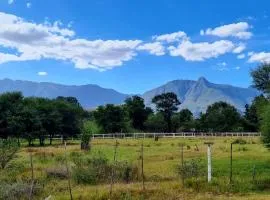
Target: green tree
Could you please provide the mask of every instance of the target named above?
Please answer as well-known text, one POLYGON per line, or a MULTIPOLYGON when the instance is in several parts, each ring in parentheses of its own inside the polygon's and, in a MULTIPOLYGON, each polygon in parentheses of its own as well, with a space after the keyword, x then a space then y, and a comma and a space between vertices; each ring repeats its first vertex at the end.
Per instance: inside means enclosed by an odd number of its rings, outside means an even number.
POLYGON ((101 133, 101 131, 99 127, 98 126, 95 121, 87 120, 88 121, 84 121, 83 126, 82 136, 81 141, 81 149, 84 150, 90 150, 90 144, 89 146, 91 139, 92 135, 95 134, 101 133))
POLYGON ((138 96, 134 96, 127 98, 125 101, 125 107, 128 113, 128 115, 132 125, 135 129, 142 130, 144 129, 144 122, 146 121, 149 114, 153 112, 152 111, 150 108, 146 108, 144 103, 144 99, 138 96))
POLYGON ((126 130, 126 124, 125 120, 126 118, 124 109, 120 106, 116 106, 112 104, 108 104, 105 106, 100 106, 94 111, 94 115, 95 119, 98 124, 103 130, 106 133, 113 133, 122 132, 126 130))
POLYGON ((19 112, 21 111, 22 107, 23 95, 19 92, 8 92, 1 95, 0 96, 0 137, 3 138, 12 137, 10 136, 20 137, 19 127, 19 123, 20 117, 19 112))
POLYGON ((81 106, 77 106, 79 105, 67 101, 62 99, 56 99, 54 103, 55 103, 55 107, 60 115, 61 117, 60 123, 57 129, 59 129, 60 134, 62 135, 63 141, 67 139, 68 137, 72 137, 80 135, 82 130, 83 121, 83 117, 84 111, 81 106))
POLYGON ((251 71, 251 75, 253 79, 253 86, 264 93, 265 94, 269 95, 270 89, 270 65, 269 63, 265 63, 260 65, 255 69, 256 70, 251 71))
POLYGON ((259 131, 259 128, 261 119, 260 112, 261 114, 264 110, 264 106, 267 105, 268 101, 263 95, 262 95, 255 97, 251 105, 246 105, 245 108, 245 112, 243 118, 243 122, 244 130, 247 131, 259 131))
POLYGON ((164 119, 163 114, 162 114, 159 112, 155 114, 153 113, 148 116, 148 118, 144 124, 145 127, 148 132, 157 132, 155 133, 161 132, 165 132, 167 129, 167 124, 164 119))
POLYGON ((181 131, 188 131, 193 128, 194 123, 193 122, 193 116, 192 112, 188 109, 182 109, 182 110, 174 115, 172 119, 173 125, 175 130, 179 129, 181 131))
POLYGON ((209 131, 215 131, 222 132, 238 130, 236 129, 239 128, 240 122, 240 115, 234 106, 231 105, 225 102, 217 102, 207 107, 206 114, 202 114, 201 117, 202 119, 201 124, 204 124, 204 126, 200 128, 205 129, 209 131))
POLYGON ((34 139, 38 138, 40 139, 40 143, 43 144, 43 137, 44 133, 42 130, 42 125, 39 114, 38 113, 37 106, 38 108, 38 102, 36 98, 34 97, 27 97, 29 98, 24 98, 23 103, 23 108, 20 114, 21 118, 20 119, 20 124, 21 126, 20 131, 22 131, 23 136, 26 140, 27 139, 29 146, 33 146, 33 143, 34 139))
POLYGON ((264 111, 262 111, 260 115, 262 119, 261 120, 261 125, 260 127, 262 135, 262 140, 265 146, 269 149, 270 149, 270 105, 268 102, 268 104, 264 106, 264 111))
POLYGON ((156 110, 162 114, 167 124, 167 128, 166 130, 167 132, 171 132, 172 130, 172 117, 174 113, 178 110, 178 105, 180 105, 180 103, 178 99, 176 94, 174 93, 168 92, 170 93, 165 93, 155 96, 152 100, 152 104, 153 102, 156 106, 156 110))

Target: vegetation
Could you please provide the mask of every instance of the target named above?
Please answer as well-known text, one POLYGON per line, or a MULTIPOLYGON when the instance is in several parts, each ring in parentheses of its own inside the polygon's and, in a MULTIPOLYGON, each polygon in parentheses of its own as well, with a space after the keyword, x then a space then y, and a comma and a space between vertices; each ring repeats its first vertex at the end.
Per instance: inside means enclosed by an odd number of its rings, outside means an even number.
MULTIPOLYGON (((269 163, 270 153, 261 144, 258 138, 243 138, 236 143, 234 138, 211 138, 213 144, 212 149, 213 177, 211 184, 207 184, 207 161, 206 154, 207 146, 203 143, 210 140, 201 138, 183 139, 161 139, 157 141, 150 139, 144 139, 144 167, 145 191, 142 193, 140 149, 142 140, 136 139, 130 139, 118 140, 117 161, 114 165, 114 152, 115 140, 95 140, 91 141, 92 146, 91 151, 80 151, 80 142, 75 140, 67 146, 67 157, 70 168, 72 192, 74 199, 109 199, 111 168, 114 167, 114 185, 111 200, 136 199, 150 199, 154 200, 161 199, 176 199, 180 196, 189 199, 199 199, 206 200, 217 199, 226 200, 230 195, 230 199, 257 199, 266 200, 270 191, 270 168, 269 163), (233 187, 229 184, 230 142, 235 142, 233 149, 233 187), (184 167, 181 169, 181 159, 180 146, 184 142, 184 167), (181 180, 182 172, 185 177, 184 188, 181 180)), ((5 199, 8 191, 15 195, 14 199, 28 199, 31 174, 29 151, 33 154, 34 178, 35 182, 34 191, 34 199, 44 199, 51 195, 54 200, 70 199, 67 182, 68 178, 67 172, 64 166, 65 159, 64 154, 65 150, 60 141, 51 146, 40 147, 29 147, 22 141, 21 149, 7 167, 0 171, 0 192, 0 199, 5 199)))
POLYGON ((175 111, 176 112, 178 109, 178 107, 176 106, 180 105, 180 101, 178 99, 176 94, 172 93, 163 93, 163 94, 155 96, 152 100, 152 104, 153 102, 156 106, 157 111, 161 113, 163 115, 164 119, 167 124, 166 132, 171 132, 172 130, 172 117, 175 111))
POLYGON ((68 199, 73 196, 77 199, 177 199, 227 199, 229 194, 232 199, 245 199, 248 194, 248 199, 269 199, 265 193, 270 192, 270 152, 263 148, 262 143, 270 150, 270 105, 269 101, 270 85, 270 64, 263 64, 250 73, 255 87, 264 93, 255 98, 251 104, 246 106, 245 112, 241 113, 233 106, 226 102, 217 102, 209 106, 205 112, 196 117, 187 109, 178 110, 180 103, 175 93, 166 93, 155 96, 152 101, 153 109, 146 107, 142 98, 138 96, 128 97, 123 105, 115 105, 109 104, 99 107, 93 111, 85 111, 75 97, 58 97, 54 99, 31 97, 25 97, 19 92, 5 93, 0 95, 0 199, 38 199, 44 199, 51 195, 56 199, 68 199), (206 147, 204 143, 210 140, 202 138, 182 139, 145 139, 142 144, 140 139, 106 140, 91 140, 93 134, 101 133, 144 132, 177 132, 181 131, 227 132, 232 131, 262 131, 262 140, 255 138, 210 138, 213 143, 213 178, 211 183, 206 183, 206 147), (233 155, 232 170, 233 179, 230 183, 229 173, 231 144, 233 144, 232 155, 233 155), (53 138, 61 136, 62 140, 55 142, 53 138), (180 153, 183 149, 183 161, 180 153), (141 181, 146 183, 142 188, 141 181), (142 145, 144 151, 139 151, 142 145), (180 178, 185 179, 183 183, 180 178))

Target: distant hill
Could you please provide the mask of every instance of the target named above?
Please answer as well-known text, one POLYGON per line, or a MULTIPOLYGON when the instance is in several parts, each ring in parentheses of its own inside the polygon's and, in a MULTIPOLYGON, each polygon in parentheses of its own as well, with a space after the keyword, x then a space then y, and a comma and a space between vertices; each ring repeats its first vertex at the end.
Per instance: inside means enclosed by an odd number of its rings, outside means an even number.
POLYGON ((83 107, 88 109, 96 107, 100 105, 104 105, 109 103, 112 104, 121 104, 126 99, 128 95, 120 93, 112 89, 106 89, 99 86, 91 84, 78 86, 70 86, 52 83, 45 82, 37 83, 39 82, 23 81, 18 80, 14 81, 9 79, 0 80, 0 93, 11 91, 21 91, 24 96, 35 96, 40 97, 55 98, 58 96, 73 96, 77 98, 83 107))
POLYGON ((253 99, 260 94, 256 89, 250 88, 242 88, 229 85, 217 84, 211 83, 202 77, 197 80, 199 81, 181 80, 175 80, 167 83, 159 87, 146 92, 142 95, 146 102, 146 105, 151 105, 151 100, 155 95, 160 94, 166 92, 173 92, 177 94, 179 99, 181 102, 180 108, 186 108, 190 109, 193 113, 197 115, 201 112, 205 112, 208 106, 218 101, 224 101, 229 103, 234 106, 241 112, 243 112, 246 104, 250 104, 253 99))
MULTIPOLYGON (((146 92, 142 96, 145 100, 146 106, 152 106, 151 101, 154 96, 166 92, 173 92, 177 94, 179 99, 181 102, 180 109, 187 108, 197 115, 201 112, 205 111, 208 105, 218 101, 225 101, 235 106, 240 112, 244 111, 245 104, 249 104, 254 98, 260 94, 258 91, 252 88, 242 88, 229 85, 216 84, 208 82, 203 76, 197 80, 199 81, 185 80, 175 80, 167 83, 159 87, 146 92)), ((91 84, 78 86, 71 86, 45 82, 38 83, 36 82, 4 79, 0 81, 0 93, 11 91, 21 91, 26 96, 32 96, 52 98, 59 96, 73 96, 77 98, 83 107, 87 109, 94 108, 100 105, 111 104, 121 104, 129 95, 118 92, 112 89, 101 88, 100 86, 91 84)))

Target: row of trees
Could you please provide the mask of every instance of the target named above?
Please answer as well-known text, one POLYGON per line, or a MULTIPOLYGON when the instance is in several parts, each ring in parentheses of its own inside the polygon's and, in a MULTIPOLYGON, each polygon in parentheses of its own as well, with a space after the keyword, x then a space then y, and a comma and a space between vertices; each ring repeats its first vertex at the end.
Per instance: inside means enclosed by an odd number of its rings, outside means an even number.
POLYGON ((156 111, 154 112, 151 108, 145 107, 144 100, 138 96, 134 96, 127 99, 124 105, 117 106, 113 105, 100 106, 95 111, 91 112, 92 120, 96 122, 103 132, 107 133, 143 131, 152 132, 166 132, 189 131, 219 132, 234 131, 250 131, 254 132, 259 130, 259 123, 260 119, 258 109, 268 101, 263 95, 255 98, 251 105, 247 105, 244 113, 240 114, 235 107, 225 102, 217 102, 209 106, 205 112, 196 117, 194 117, 191 111, 187 109, 178 110, 178 106, 180 103, 174 93, 163 93, 165 94, 158 95, 153 98, 152 103, 155 104, 156 111))
POLYGON ((18 138, 18 143, 20 138, 26 138, 30 146, 32 145, 34 139, 39 139, 40 145, 44 145, 44 141, 47 136, 50 138, 50 143, 52 142, 52 138, 57 134, 61 135, 64 138, 73 136, 81 133, 82 121, 85 114, 84 111, 76 99, 72 97, 59 97, 55 99, 51 99, 32 97, 25 97, 19 92, 14 92, 10 93, 5 93, 0 96, 0 137, 3 138, 14 137, 18 138))
MULTIPOLYGON (((97 133, 143 132, 165 132, 188 131, 220 132, 229 131, 257 131, 261 130, 267 135, 270 130, 270 106, 268 98, 270 94, 270 65, 264 63, 251 73, 255 87, 262 91, 262 95, 255 98, 251 105, 246 105, 245 113, 239 113, 235 107, 225 102, 217 102, 207 108, 206 112, 195 117, 188 109, 178 110, 178 106, 182 103, 177 99, 177 95, 173 93, 165 93, 155 96, 152 100, 155 110, 145 106, 143 98, 136 96, 128 97, 123 105, 116 105, 108 104, 104 106, 100 106, 93 111, 85 111, 79 103, 77 99, 73 97, 58 97, 54 99, 31 97, 25 97, 19 92, 7 93, 0 95, 0 138, 6 138, 11 137, 28 139, 29 145, 32 145, 34 139, 39 139, 40 145, 44 145, 44 141, 46 137, 50 137, 50 144, 54 135, 61 135, 64 139, 68 137, 73 137, 85 133, 82 138, 86 138, 86 145, 90 134, 97 133)), ((266 142, 270 143, 270 136, 264 137, 266 142)))

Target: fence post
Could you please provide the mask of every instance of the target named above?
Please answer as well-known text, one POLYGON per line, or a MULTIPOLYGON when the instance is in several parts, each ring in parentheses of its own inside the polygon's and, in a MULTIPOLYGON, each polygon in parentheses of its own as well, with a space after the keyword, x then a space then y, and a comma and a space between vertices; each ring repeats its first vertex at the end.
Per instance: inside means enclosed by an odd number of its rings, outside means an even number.
POLYGON ((205 142, 205 143, 207 146, 207 151, 208 165, 208 183, 211 182, 212 176, 212 170, 211 155, 211 147, 213 144, 213 142, 205 142))
MULTIPOLYGON (((184 170, 184 144, 181 144, 181 160, 182 170, 184 170)), ((182 184, 184 188, 185 177, 184 176, 184 172, 182 172, 182 184)))
POLYGON ((65 161, 66 167, 68 178, 68 185, 70 197, 70 200, 74 200, 73 199, 71 188, 70 174, 68 164, 66 150, 66 140, 64 144, 65 154, 65 161))
POLYGON ((29 197, 29 200, 32 200, 33 189, 34 185, 34 172, 33 165, 32 152, 30 152, 30 158, 31 172, 31 185, 29 197))
POLYGON ((114 161, 111 172, 110 188, 110 199, 111 197, 113 188, 114 180, 114 168, 116 165, 116 158, 118 143, 116 139, 114 149, 114 158, 113 163, 114 161))
POLYGON ((142 141, 141 148, 141 171, 142 181, 143 191, 145 191, 144 175, 144 145, 142 141))
POLYGON ((231 143, 230 154, 230 185, 232 182, 232 151, 233 143, 231 143))

